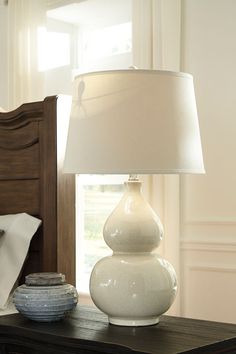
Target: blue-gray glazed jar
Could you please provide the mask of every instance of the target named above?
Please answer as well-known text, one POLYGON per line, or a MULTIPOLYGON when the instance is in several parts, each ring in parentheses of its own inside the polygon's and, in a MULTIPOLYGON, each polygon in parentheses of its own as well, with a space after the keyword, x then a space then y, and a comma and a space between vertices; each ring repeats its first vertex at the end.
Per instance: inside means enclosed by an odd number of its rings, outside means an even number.
POLYGON ((42 273, 32 273, 25 277, 25 284, 17 287, 13 295, 13 301, 17 310, 26 317, 32 320, 40 322, 49 322, 58 321, 62 319, 77 306, 78 299, 78 295, 75 287, 69 284, 65 283, 65 276, 60 273, 49 273, 46 272, 42 273))

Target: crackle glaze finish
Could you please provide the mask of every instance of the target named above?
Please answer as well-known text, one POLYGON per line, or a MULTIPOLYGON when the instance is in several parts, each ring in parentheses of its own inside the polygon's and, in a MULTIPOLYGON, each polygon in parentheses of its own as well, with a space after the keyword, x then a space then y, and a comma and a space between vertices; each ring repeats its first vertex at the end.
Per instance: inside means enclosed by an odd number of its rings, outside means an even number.
POLYGON ((90 278, 90 290, 91 296, 96 306, 102 311, 108 315, 109 322, 113 324, 127 326, 141 326, 154 324, 159 322, 159 316, 168 310, 174 300, 177 290, 177 284, 175 271, 171 264, 157 254, 153 252, 158 246, 163 236, 163 228, 159 219, 148 204, 143 198, 141 192, 141 183, 138 181, 130 181, 126 183, 126 192, 118 205, 107 221, 104 227, 104 238, 109 247, 113 250, 113 255, 102 259, 95 265, 90 278))

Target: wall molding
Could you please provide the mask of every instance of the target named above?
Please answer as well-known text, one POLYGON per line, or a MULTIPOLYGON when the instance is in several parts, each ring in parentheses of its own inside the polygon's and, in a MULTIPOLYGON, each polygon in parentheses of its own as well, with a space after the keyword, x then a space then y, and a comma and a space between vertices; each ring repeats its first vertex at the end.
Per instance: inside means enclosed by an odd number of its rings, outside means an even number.
POLYGON ((204 272, 206 271, 210 272, 225 273, 236 273, 236 267, 230 267, 215 265, 214 266, 210 265, 202 265, 192 264, 188 264, 185 266, 188 272, 193 271, 200 271, 204 272))
POLYGON ((185 251, 198 251, 213 252, 217 252, 226 253, 224 252, 236 253, 236 241, 234 242, 225 242, 211 241, 207 240, 207 241, 186 240, 182 239, 180 242, 180 250, 185 251))
POLYGON ((182 219, 181 222, 181 243, 201 244, 201 248, 203 248, 203 245, 211 247, 218 245, 215 247, 218 252, 218 248, 227 246, 228 248, 236 246, 236 218, 232 217, 213 217, 209 218, 195 218, 186 220, 182 219))
POLYGON ((194 219, 184 217, 182 220, 182 224, 185 225, 195 225, 212 226, 216 226, 214 225, 221 226, 226 226, 230 225, 236 226, 236 217, 214 217, 194 219))

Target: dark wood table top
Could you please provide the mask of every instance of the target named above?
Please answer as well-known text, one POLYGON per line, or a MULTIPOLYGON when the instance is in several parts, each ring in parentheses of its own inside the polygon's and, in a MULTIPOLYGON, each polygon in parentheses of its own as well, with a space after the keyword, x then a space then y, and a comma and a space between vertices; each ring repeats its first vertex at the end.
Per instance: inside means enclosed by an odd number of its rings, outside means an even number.
POLYGON ((236 353, 236 325, 168 316, 162 316, 159 324, 145 327, 125 327, 110 325, 105 315, 93 307, 84 307, 79 305, 75 311, 65 319, 59 322, 49 323, 42 323, 30 321, 19 314, 8 315, 0 317, 0 353, 13 353, 14 348, 14 353, 40 353, 40 351, 44 353, 144 353, 166 354, 187 353, 236 353), (1 351, 1 348, 5 348, 9 344, 12 350, 1 351), (19 348, 27 348, 22 351, 19 348), (16 350, 14 346, 18 347, 18 351, 16 350))

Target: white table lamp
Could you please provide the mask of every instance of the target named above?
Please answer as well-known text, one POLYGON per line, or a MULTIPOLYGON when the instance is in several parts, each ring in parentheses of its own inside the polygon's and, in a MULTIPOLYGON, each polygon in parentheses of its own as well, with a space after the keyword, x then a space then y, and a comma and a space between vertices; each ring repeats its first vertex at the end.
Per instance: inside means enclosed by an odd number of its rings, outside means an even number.
POLYGON ((163 235, 163 229, 160 220, 141 195, 141 184, 136 174, 203 173, 204 169, 192 75, 165 71, 143 70, 119 70, 90 73, 78 76, 75 80, 64 172, 86 174, 130 174, 130 178, 126 185, 126 192, 104 226, 104 240, 113 251, 113 255, 102 259, 95 265, 90 278, 90 292, 95 305, 108 315, 109 323, 128 326, 150 325, 157 323, 160 315, 168 310, 174 300, 177 289, 176 274, 171 264, 152 251, 158 247, 163 235))

